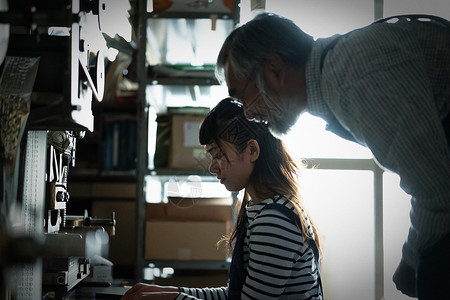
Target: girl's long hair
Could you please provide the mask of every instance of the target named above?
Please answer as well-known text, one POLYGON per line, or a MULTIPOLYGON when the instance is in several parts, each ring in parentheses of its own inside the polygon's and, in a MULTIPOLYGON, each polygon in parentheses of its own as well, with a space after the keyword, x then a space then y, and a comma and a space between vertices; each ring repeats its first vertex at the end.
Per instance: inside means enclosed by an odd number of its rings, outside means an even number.
MULTIPOLYGON (((211 110, 202 123, 199 132, 199 140, 201 145, 208 145, 214 143, 220 147, 222 141, 226 141, 235 145, 237 151, 240 153, 245 150, 247 143, 250 139, 255 139, 258 143, 260 147, 260 154, 256 162, 249 182, 255 189, 258 193, 258 187, 264 187, 264 191, 270 191, 271 196, 282 195, 292 195, 290 201, 299 215, 303 234, 308 238, 312 238, 309 233, 308 226, 305 216, 306 213, 309 220, 320 252, 320 239, 317 228, 306 209, 299 193, 298 184, 299 169, 295 161, 288 152, 282 141, 274 137, 270 132, 266 124, 249 121, 245 118, 243 106, 232 98, 226 98, 221 101, 211 110)), ((246 212, 245 208, 249 200, 249 195, 245 191, 240 207, 236 223, 233 230, 230 235, 224 238, 227 243, 227 249, 231 253, 233 246, 233 242, 237 236, 237 232, 244 224, 245 216, 246 212)), ((266 192, 260 197, 263 198, 268 196, 266 192)))

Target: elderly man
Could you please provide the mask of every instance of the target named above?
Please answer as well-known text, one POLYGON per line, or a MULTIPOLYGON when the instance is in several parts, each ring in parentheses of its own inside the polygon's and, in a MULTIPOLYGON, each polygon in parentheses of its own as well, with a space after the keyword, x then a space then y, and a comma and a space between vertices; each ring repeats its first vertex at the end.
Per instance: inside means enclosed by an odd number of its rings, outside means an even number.
POLYGON ((227 83, 230 95, 243 103, 247 119, 268 123, 274 135, 286 134, 302 112, 306 111, 322 118, 328 123, 328 129, 344 138, 354 141, 369 148, 380 165, 398 174, 401 179, 401 187, 411 196, 410 229, 402 250, 402 258, 393 278, 398 289, 407 295, 424 299, 450 299, 450 151, 449 147, 450 75, 450 26, 447 20, 431 16, 399 16, 388 22, 384 20, 352 31, 346 34, 315 40, 299 28, 290 20, 274 14, 263 13, 233 31, 226 39, 218 56, 216 73, 218 78, 227 83))

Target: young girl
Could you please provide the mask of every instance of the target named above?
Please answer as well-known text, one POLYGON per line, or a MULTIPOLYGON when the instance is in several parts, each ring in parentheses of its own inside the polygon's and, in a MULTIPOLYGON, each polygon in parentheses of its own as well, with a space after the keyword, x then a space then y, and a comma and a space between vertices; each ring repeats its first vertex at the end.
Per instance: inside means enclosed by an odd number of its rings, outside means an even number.
POLYGON ((228 97, 215 106, 206 117, 200 128, 199 139, 211 158, 209 169, 229 191, 245 191, 238 217, 233 232, 226 239, 228 248, 232 253, 229 282, 226 287, 210 288, 192 288, 138 284, 129 290, 122 299, 259 299, 323 299, 319 268, 320 247, 316 228, 308 214, 300 197, 297 186, 297 165, 286 150, 281 140, 272 136, 266 124, 248 121, 245 117, 242 105, 228 97))

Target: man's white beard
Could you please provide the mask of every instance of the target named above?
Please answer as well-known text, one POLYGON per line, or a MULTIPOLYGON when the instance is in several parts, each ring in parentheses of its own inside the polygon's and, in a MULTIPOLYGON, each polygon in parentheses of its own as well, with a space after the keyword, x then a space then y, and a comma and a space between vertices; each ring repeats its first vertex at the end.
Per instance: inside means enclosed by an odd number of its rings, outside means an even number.
POLYGON ((269 129, 270 133, 276 138, 282 140, 286 137, 287 133, 282 133, 279 131, 278 131, 272 127, 270 125, 269 129))
MULTIPOLYGON (((293 105, 288 101, 296 101, 292 99, 293 100, 283 100, 286 102, 277 103, 280 107, 280 113, 272 115, 268 117, 268 124, 270 132, 278 139, 283 139, 289 132, 292 127, 297 123, 300 113, 295 110, 293 105)), ((270 101, 271 100, 263 99, 266 101, 270 101)))
POLYGON ((286 137, 289 133, 294 124, 297 122, 298 116, 293 116, 293 115, 289 117, 289 120, 284 118, 288 118, 286 116, 282 116, 278 117, 279 119, 283 118, 286 120, 281 121, 280 119, 278 122, 281 122, 286 123, 282 126, 273 126, 273 122, 272 124, 269 120, 269 130, 272 134, 274 136, 279 139, 282 139, 286 137))

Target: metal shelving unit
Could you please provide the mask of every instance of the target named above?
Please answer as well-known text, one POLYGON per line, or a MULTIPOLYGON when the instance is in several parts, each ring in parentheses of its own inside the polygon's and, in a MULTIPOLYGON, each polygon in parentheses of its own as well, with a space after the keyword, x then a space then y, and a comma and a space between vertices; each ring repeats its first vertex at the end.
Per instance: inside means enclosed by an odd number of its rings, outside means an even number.
POLYGON ((142 51, 146 46, 147 23, 146 0, 138 0, 138 28, 137 32, 138 40, 137 70, 139 87, 138 88, 138 108, 137 112, 138 122, 137 130, 138 142, 137 151, 136 184, 137 188, 136 211, 136 258, 135 279, 139 281, 143 280, 144 257, 145 221, 145 194, 144 190, 145 184, 144 177, 147 172, 148 158, 148 143, 147 139, 148 135, 148 107, 146 101, 147 70, 146 66, 145 51, 142 51))
POLYGON ((210 269, 221 270, 228 269, 229 265, 229 261, 196 261, 194 266, 194 262, 188 261, 149 261, 144 258, 145 232, 145 210, 146 206, 145 181, 146 176, 154 176, 164 178, 171 176, 178 176, 185 177, 190 175, 211 176, 206 170, 174 169, 167 168, 152 170, 148 169, 149 163, 148 147, 149 123, 149 106, 146 99, 147 94, 147 86, 152 85, 188 85, 210 86, 219 84, 213 74, 210 70, 205 72, 204 76, 194 77, 185 76, 181 77, 170 77, 149 75, 149 68, 146 58, 148 19, 155 18, 161 18, 172 19, 176 18, 193 19, 209 19, 214 18, 228 20, 233 20, 235 25, 239 17, 239 1, 234 1, 234 13, 219 13, 211 15, 211 13, 192 13, 170 12, 147 12, 147 0, 138 0, 138 27, 137 34, 138 40, 137 73, 139 86, 138 91, 137 118, 138 116, 138 141, 137 156, 138 162, 136 172, 137 195, 136 206, 136 261, 135 278, 139 281, 143 280, 144 273, 143 270, 150 263, 156 266, 171 266, 178 269, 210 269))

